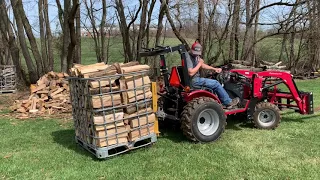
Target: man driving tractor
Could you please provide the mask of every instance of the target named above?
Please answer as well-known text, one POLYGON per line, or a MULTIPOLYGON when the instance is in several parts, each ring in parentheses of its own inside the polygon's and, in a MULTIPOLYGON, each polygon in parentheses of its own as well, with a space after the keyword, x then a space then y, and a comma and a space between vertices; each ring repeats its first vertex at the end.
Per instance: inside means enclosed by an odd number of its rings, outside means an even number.
POLYGON ((212 89, 217 95, 222 103, 226 108, 231 109, 237 105, 241 99, 237 98, 231 99, 225 90, 222 86, 217 80, 205 78, 200 77, 200 73, 199 72, 200 68, 206 69, 208 70, 212 70, 218 73, 219 73, 223 70, 220 68, 215 68, 208 65, 204 63, 204 60, 200 57, 202 53, 202 46, 197 42, 196 42, 192 45, 190 53, 186 53, 186 59, 189 76, 191 77, 192 81, 192 86, 200 86, 200 87, 204 86, 204 87, 212 89))

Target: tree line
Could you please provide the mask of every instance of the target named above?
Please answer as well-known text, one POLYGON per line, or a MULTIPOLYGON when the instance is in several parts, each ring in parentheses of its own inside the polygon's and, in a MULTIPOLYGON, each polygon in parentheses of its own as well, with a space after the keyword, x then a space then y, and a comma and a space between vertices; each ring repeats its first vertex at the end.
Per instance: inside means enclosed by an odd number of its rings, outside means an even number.
POLYGON ((226 62, 233 60, 244 60, 249 62, 254 66, 259 66, 261 59, 258 54, 258 44, 269 38, 274 37, 281 40, 281 47, 277 61, 285 61, 288 69, 298 73, 300 67, 312 71, 319 69, 320 49, 320 2, 316 0, 282 0, 268 4, 260 0, 151 0, 141 0, 132 6, 132 1, 122 0, 55 0, 53 4, 58 10, 57 14, 60 32, 59 36, 53 36, 51 21, 49 17, 49 0, 37 0, 39 33, 37 37, 25 11, 25 4, 20 0, 0 0, 0 64, 12 64, 16 66, 18 79, 23 84, 34 83, 44 74, 55 69, 54 64, 60 64, 60 71, 65 72, 75 63, 81 63, 81 28, 90 30, 90 36, 93 40, 97 62, 108 62, 110 58, 111 37, 114 35, 112 27, 118 27, 119 36, 122 40, 124 62, 137 61, 157 66, 154 62, 140 57, 138 52, 145 48, 152 47, 165 44, 165 39, 171 34, 190 49, 190 39, 199 41, 203 46, 203 55, 210 65, 219 61, 226 62), (281 13, 270 14, 270 12, 282 9, 281 13), (273 20, 266 21, 261 16, 266 16, 273 20), (55 52, 59 53, 59 58, 54 57, 55 52), (268 31, 262 29, 269 26, 268 31), (61 42, 56 45, 55 41, 61 42))

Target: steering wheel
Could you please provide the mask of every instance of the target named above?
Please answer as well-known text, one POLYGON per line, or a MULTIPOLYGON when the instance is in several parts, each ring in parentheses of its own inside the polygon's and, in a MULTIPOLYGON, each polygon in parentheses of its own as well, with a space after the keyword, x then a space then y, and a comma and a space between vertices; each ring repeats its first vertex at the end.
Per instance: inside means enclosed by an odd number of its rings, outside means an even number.
POLYGON ((223 70, 221 73, 217 74, 216 79, 216 80, 222 84, 231 80, 231 74, 233 74, 229 71, 223 70))
POLYGON ((247 77, 243 75, 236 72, 232 72, 228 70, 224 70, 220 73, 216 73, 215 75, 215 79, 221 84, 225 84, 227 82, 246 82, 248 81, 247 77))

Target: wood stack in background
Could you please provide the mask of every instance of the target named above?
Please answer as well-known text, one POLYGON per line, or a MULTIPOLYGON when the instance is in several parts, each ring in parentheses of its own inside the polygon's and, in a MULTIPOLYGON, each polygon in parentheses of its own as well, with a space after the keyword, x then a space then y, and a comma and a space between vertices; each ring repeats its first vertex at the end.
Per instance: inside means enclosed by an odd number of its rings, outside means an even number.
POLYGON ((15 112, 24 113, 40 113, 40 114, 44 113, 51 114, 57 112, 70 112, 71 108, 70 101, 70 97, 68 81, 65 78, 69 76, 65 73, 57 73, 51 71, 40 78, 37 82, 38 83, 31 86, 30 95, 28 99, 22 100, 16 100, 13 106, 11 106, 11 110, 15 112))
POLYGON ((70 86, 73 103, 73 113, 75 124, 77 139, 98 148, 114 145, 127 144, 139 138, 137 137, 145 136, 154 132, 152 128, 155 116, 151 108, 151 100, 152 96, 151 89, 150 80, 146 73, 141 73, 141 71, 150 69, 148 65, 140 65, 136 62, 121 64, 116 63, 112 65, 107 65, 103 63, 98 63, 86 66, 80 65, 75 65, 70 71, 71 75, 78 78, 70 79, 70 86), (139 113, 137 113, 136 103, 139 103, 139 113), (138 114, 141 126, 137 126, 138 114), (136 72, 136 74, 128 75, 123 74, 136 72), (148 116, 148 122, 146 121, 148 116))
POLYGON ((16 71, 15 66, 11 65, 0 65, 0 93, 5 92, 15 92, 16 88, 16 71))
POLYGON ((231 60, 232 68, 235 69, 245 69, 256 72, 265 71, 265 70, 270 71, 278 71, 290 73, 292 74, 294 79, 299 79, 303 80, 310 79, 315 79, 319 77, 319 72, 313 72, 309 69, 305 69, 303 68, 304 64, 301 64, 301 66, 298 65, 299 68, 294 70, 294 69, 289 70, 285 64, 281 61, 276 63, 272 62, 264 61, 260 61, 259 68, 256 68, 252 66, 252 63, 247 61, 233 60, 232 62, 231 60))
POLYGON ((286 72, 291 72, 288 70, 286 70, 286 65, 282 65, 283 63, 281 61, 276 63, 264 61, 261 61, 260 64, 259 68, 257 68, 253 67, 252 62, 237 60, 236 60, 231 61, 231 62, 233 69, 247 69, 252 71, 257 72, 265 70, 274 70, 286 72))

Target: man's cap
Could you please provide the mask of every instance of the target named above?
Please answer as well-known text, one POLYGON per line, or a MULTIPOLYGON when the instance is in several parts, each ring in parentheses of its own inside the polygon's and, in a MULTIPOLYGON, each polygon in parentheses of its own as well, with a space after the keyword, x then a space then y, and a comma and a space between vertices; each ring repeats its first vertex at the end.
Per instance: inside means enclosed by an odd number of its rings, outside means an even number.
POLYGON ((201 44, 200 44, 197 42, 196 42, 192 45, 191 50, 192 54, 197 55, 201 55, 202 53, 202 48, 201 44))

